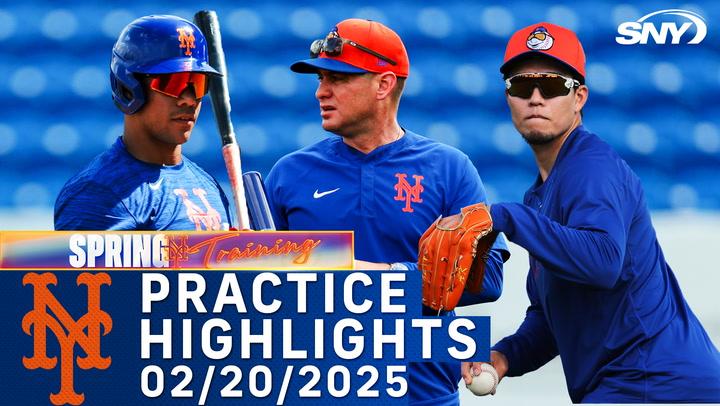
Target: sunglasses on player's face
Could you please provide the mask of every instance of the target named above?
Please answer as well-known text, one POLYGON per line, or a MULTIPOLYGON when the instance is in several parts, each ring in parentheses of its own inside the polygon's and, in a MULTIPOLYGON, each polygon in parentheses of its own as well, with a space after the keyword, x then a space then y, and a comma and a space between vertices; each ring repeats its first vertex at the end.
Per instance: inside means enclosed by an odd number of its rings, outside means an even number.
POLYGON ((179 98, 188 86, 191 86, 194 91, 195 98, 199 99, 206 95, 208 90, 207 85, 207 74, 200 72, 179 72, 177 73, 155 75, 150 75, 150 82, 149 87, 153 90, 172 97, 179 98))
POLYGON ((359 44, 354 41, 335 36, 327 38, 313 41, 310 47, 310 53, 312 58, 317 58, 323 51, 329 56, 337 56, 342 53, 343 45, 346 44, 350 45, 374 56, 392 65, 397 65, 396 61, 379 53, 359 44))
POLYGON ((542 95, 546 99, 568 95, 572 89, 580 86, 580 82, 572 78, 566 77, 556 73, 546 72, 538 73, 520 73, 505 79, 506 92, 511 96, 527 99, 531 97, 535 87, 537 87, 542 95))

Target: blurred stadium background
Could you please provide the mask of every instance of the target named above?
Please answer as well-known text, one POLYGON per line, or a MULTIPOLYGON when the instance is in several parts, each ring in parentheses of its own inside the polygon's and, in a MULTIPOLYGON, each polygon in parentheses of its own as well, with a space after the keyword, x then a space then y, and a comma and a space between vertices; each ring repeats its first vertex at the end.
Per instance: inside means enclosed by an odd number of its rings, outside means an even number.
MULTIPOLYGON (((329 135, 322 131, 314 95, 315 77, 290 73, 289 64, 308 55, 309 42, 325 36, 335 22, 351 17, 369 18, 389 25, 405 39, 412 67, 400 109, 400 122, 406 128, 457 147, 468 154, 479 169, 492 201, 519 201, 536 174, 533 156, 511 124, 499 72, 506 40, 515 29, 543 20, 563 25, 577 31, 588 56, 587 73, 591 96, 584 112, 585 125, 613 145, 641 178, 669 261, 675 269, 689 301, 718 344, 720 336, 720 317, 715 289, 720 283, 717 263, 711 253, 720 245, 720 104, 716 99, 720 88, 720 45, 716 23, 720 17, 720 3, 708 1, 684 4, 660 1, 620 2, 451 1, 437 2, 385 1, 299 2, 283 0, 260 2, 204 2, 191 7, 167 0, 99 3, 43 0, 0 5, 0 91, 8 97, 0 115, 0 230, 52 229, 52 205, 63 183, 115 140, 122 133, 122 115, 111 103, 108 74, 111 49, 121 29, 135 18, 149 14, 175 14, 191 19, 196 7, 215 9, 219 13, 228 65, 234 122, 243 153, 243 168, 266 174, 278 157, 329 135), (621 46, 615 43, 617 25, 669 7, 692 10, 705 17, 709 34, 699 46, 621 46)), ((508 265, 505 293, 499 303, 469 311, 493 315, 493 340, 514 331, 528 300, 524 297, 525 254, 514 246, 515 257, 508 265)), ((490 402, 549 404, 569 403, 557 359, 546 371, 513 381, 516 389, 503 391, 490 402)), ((226 177, 211 109, 207 102, 197 127, 184 152, 225 183, 226 177)))

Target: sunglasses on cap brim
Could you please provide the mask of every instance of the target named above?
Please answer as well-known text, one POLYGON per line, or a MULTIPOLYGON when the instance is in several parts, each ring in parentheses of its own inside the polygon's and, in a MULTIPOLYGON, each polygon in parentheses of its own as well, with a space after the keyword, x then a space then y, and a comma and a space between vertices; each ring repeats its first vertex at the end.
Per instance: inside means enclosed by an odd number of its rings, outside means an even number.
POLYGON ((207 94, 208 90, 207 84, 208 80, 207 74, 202 72, 178 72, 176 73, 154 75, 147 75, 150 79, 149 88, 155 91, 172 97, 179 98, 186 89, 190 86, 193 90, 195 98, 199 99, 203 97, 207 94))
POLYGON ((535 87, 539 89, 543 97, 547 99, 562 96, 568 95, 572 89, 581 86, 578 80, 555 73, 547 72, 539 73, 523 73, 517 74, 505 79, 505 84, 508 95, 526 99, 531 97, 535 87))
POLYGON ((312 58, 317 58, 323 52, 329 56, 338 56, 342 53, 343 45, 347 44, 376 57, 394 66, 398 64, 396 61, 364 46, 357 43, 357 42, 339 37, 329 37, 331 38, 319 39, 312 42, 310 48, 310 54, 312 58))

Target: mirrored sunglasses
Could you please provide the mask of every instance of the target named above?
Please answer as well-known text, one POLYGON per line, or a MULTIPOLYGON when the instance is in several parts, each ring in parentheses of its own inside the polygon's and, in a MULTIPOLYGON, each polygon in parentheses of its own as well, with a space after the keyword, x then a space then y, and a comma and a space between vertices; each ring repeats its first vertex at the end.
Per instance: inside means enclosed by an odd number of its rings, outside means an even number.
POLYGON ((310 47, 310 54, 312 58, 317 58, 323 52, 330 56, 338 56, 342 53, 343 45, 347 44, 376 57, 392 65, 397 65, 397 62, 392 59, 361 45, 354 41, 335 36, 323 39, 320 39, 313 41, 310 47))
POLYGON ((172 97, 179 98, 188 86, 193 87, 195 98, 199 99, 206 95, 208 91, 207 82, 207 74, 200 72, 179 72, 177 73, 155 75, 150 75, 150 89, 172 97))
POLYGON ((544 72, 539 73, 521 73, 505 79, 506 92, 511 96, 527 99, 531 97, 535 87, 537 87, 542 95, 546 99, 568 95, 572 89, 580 86, 580 81, 556 73, 544 72))

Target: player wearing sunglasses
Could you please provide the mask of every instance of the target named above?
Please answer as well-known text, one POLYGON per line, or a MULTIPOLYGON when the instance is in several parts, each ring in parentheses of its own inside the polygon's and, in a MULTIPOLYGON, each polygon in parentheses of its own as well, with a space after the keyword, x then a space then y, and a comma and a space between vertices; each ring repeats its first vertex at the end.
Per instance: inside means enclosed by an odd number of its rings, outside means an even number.
MULTIPOLYGON (((530 303, 524 320, 515 334, 505 338, 493 347, 491 361, 500 376, 518 376, 536 370, 560 354, 570 397, 574 403, 625 403, 720 402, 720 354, 687 303, 657 241, 639 179, 611 147, 583 126, 581 111, 589 96, 585 81, 585 53, 575 34, 565 28, 546 23, 540 23, 518 30, 509 41, 501 71, 505 77, 506 98, 515 127, 532 149, 539 172, 536 181, 527 191, 523 203, 497 203, 490 208, 495 228, 530 253, 530 267, 526 285, 530 303)), ((463 376, 469 384, 471 370, 480 369, 478 364, 464 363, 463 376)))
POLYGON ((60 230, 227 230, 231 224, 228 200, 215 179, 182 154, 182 145, 189 140, 200 111, 202 97, 206 94, 208 75, 219 75, 208 63, 207 44, 202 32, 189 21, 173 16, 146 16, 131 22, 121 33, 113 49, 110 73, 113 101, 124 114, 124 130, 109 150, 95 158, 86 168, 67 182, 58 196, 55 206, 55 228, 60 230))

